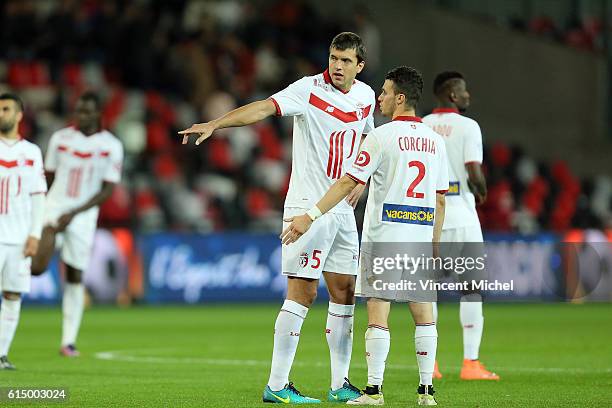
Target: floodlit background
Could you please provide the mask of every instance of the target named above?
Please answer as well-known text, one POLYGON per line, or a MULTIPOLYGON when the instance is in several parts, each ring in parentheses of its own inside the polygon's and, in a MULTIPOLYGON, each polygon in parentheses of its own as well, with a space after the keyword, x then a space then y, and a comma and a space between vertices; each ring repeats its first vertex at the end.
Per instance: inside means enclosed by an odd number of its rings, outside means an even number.
MULTIPOLYGON (((389 1, 366 5, 352 0, 331 4, 321 1, 44 1, 15 0, 3 2, 0 59, 0 87, 18 92, 26 100, 27 112, 21 134, 45 148, 52 132, 68 124, 75 99, 85 88, 99 91, 105 98, 104 125, 123 141, 126 152, 124 180, 102 209, 94 259, 86 276, 93 296, 108 302, 122 292, 121 301, 161 299, 157 289, 166 290, 167 258, 175 255, 180 241, 195 251, 186 257, 191 273, 180 272, 179 280, 211 280, 199 277, 224 255, 240 251, 246 260, 234 269, 225 267, 227 293, 213 297, 231 300, 235 282, 253 277, 243 270, 262 264, 269 269, 268 279, 257 278, 250 298, 281 297, 267 292, 284 283, 275 281, 278 242, 266 235, 279 232, 283 202, 290 174, 292 120, 276 118, 251 126, 220 131, 202 147, 180 145, 176 132, 196 122, 210 120, 238 106, 268 96, 302 76, 315 74, 326 68, 328 43, 339 30, 359 32, 368 47, 368 58, 361 79, 378 91, 385 72, 399 64, 413 65, 422 71, 427 82, 419 113, 428 114, 432 108, 431 84, 437 71, 452 69, 465 73, 473 102, 468 114, 481 124, 485 145, 485 166, 489 189, 488 202, 478 210, 486 233, 509 233, 508 239, 551 232, 561 239, 572 230, 572 240, 584 240, 581 231, 590 230, 588 240, 600 241, 612 222, 612 188, 610 158, 612 151, 611 37, 609 1, 389 1), (249 233, 266 234, 265 238, 253 240, 249 233), (247 255, 249 244, 259 255, 247 255), (208 240, 217 247, 206 253, 208 240)), ((35 283, 34 298, 57 300, 57 286, 48 275, 35 283)), ((195 289, 173 300, 206 301, 195 289)), ((202 291, 220 288, 203 282, 202 291)), ((363 202, 357 212, 358 223, 362 220, 363 202)))

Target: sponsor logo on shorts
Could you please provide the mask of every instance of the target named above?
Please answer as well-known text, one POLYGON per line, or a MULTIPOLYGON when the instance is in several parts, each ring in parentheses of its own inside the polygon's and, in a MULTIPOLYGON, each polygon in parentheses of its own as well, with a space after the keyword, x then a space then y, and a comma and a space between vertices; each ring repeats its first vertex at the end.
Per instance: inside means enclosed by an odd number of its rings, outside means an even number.
POLYGON ((460 182, 458 181, 452 181, 450 182, 449 183, 449 188, 446 194, 446 196, 458 196, 460 193, 460 182))
POLYGON ((308 253, 304 252, 302 252, 299 257, 299 263, 300 267, 305 268, 308 264, 308 253))
POLYGON ((382 221, 404 223, 422 225, 428 225, 433 226, 434 220, 434 208, 428 207, 421 207, 404 205, 390 204, 385 203, 383 206, 382 221))

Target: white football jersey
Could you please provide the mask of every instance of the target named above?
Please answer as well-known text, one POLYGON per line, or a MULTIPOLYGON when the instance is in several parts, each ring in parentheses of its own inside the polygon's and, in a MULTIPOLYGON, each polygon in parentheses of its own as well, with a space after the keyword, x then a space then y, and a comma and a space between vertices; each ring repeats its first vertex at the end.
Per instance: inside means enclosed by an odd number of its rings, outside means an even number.
POLYGON ((44 194, 47 190, 43 167, 42 155, 38 146, 25 140, 21 139, 13 143, 0 138, 0 243, 21 245, 25 243, 31 228, 31 194, 44 194))
POLYGON ((448 168, 445 144, 441 137, 421 122, 421 118, 408 116, 398 116, 392 121, 377 128, 368 134, 362 146, 358 157, 352 168, 348 170, 347 175, 363 185, 371 177, 363 229, 362 242, 432 242, 436 203, 436 193, 445 193, 449 187, 448 168))
MULTIPOLYGON (((101 190, 103 181, 118 183, 121 179, 121 174, 123 158, 123 148, 119 140, 108 131, 103 130, 90 136, 86 136, 78 130, 72 127, 68 127, 55 132, 51 137, 45 159, 45 169, 50 172, 54 172, 54 180, 47 197, 47 207, 68 211, 85 203, 101 190)), ((92 208, 91 212, 96 214, 91 218, 97 218, 97 208, 92 208)))
MULTIPOLYGON (((316 204, 334 182, 342 176, 352 165, 357 155, 362 134, 366 134, 374 128, 373 116, 375 105, 375 93, 369 86, 362 82, 355 80, 350 90, 346 93, 333 85, 329 75, 327 71, 321 74, 302 78, 270 97, 277 107, 277 115, 294 116, 292 173, 284 207, 310 208, 316 204)), ((344 213, 353 212, 352 207, 344 200, 330 212, 344 213)))
POLYGON ((482 163, 483 156, 482 137, 481 131, 477 122, 460 114, 456 109, 443 109, 439 108, 433 110, 432 114, 425 116, 422 121, 442 136, 445 142, 449 160, 449 171, 450 183, 449 190, 446 196, 446 214, 443 229, 449 229, 480 225, 475 203, 475 197, 468 187, 468 175, 465 165, 471 162, 482 163))

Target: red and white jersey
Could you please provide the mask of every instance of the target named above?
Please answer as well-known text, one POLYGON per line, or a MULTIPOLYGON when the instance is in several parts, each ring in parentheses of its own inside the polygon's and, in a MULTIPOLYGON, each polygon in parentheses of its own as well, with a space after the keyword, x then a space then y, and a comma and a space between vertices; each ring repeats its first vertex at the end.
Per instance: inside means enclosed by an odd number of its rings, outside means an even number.
MULTIPOLYGON (((374 128, 373 115, 375 107, 375 93, 367 84, 356 80, 347 93, 333 86, 329 75, 326 70, 323 74, 305 77, 293 83, 283 90, 271 96, 277 110, 277 115, 294 116, 293 135, 293 151, 292 170, 289 187, 284 207, 310 208, 316 204, 334 182, 342 176, 352 165, 357 155, 361 137, 374 128)), ((353 209, 345 200, 330 211, 338 213, 352 213, 353 209)))
POLYGON ((24 244, 31 229, 31 194, 44 194, 47 190, 43 167, 42 155, 38 146, 23 139, 14 142, 0 139, 0 243, 7 244, 24 244))
POLYGON ((483 157, 482 136, 480 128, 477 122, 459 114, 458 110, 437 108, 433 110, 432 114, 425 116, 422 121, 442 136, 445 142, 449 160, 449 170, 450 184, 446 199, 446 214, 443 229, 448 229, 472 226, 480 226, 475 203, 475 197, 468 187, 468 175, 465 165, 471 162, 482 163, 483 157))
POLYGON ((103 130, 90 136, 86 136, 78 130, 72 127, 68 127, 55 132, 50 139, 45 159, 45 169, 50 172, 54 172, 54 180, 47 197, 47 206, 68 211, 83 204, 89 200, 101 190, 103 181, 118 183, 121 179, 123 156, 123 147, 119 140, 108 131, 103 130))
POLYGON ((368 134, 362 146, 357 160, 346 175, 363 184, 371 177, 363 229, 362 242, 432 242, 437 192, 446 192, 449 186, 447 158, 445 144, 441 137, 427 126, 418 117, 398 116, 392 121, 377 128, 368 134))

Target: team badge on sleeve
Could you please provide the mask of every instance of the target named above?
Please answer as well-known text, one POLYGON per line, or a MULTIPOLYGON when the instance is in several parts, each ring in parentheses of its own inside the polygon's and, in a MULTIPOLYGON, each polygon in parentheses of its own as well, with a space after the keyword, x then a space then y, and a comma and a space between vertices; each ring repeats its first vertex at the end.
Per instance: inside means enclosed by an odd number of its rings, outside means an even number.
POLYGON ((371 159, 369 153, 365 151, 361 151, 355 162, 355 166, 365 167, 366 166, 370 163, 371 159))

